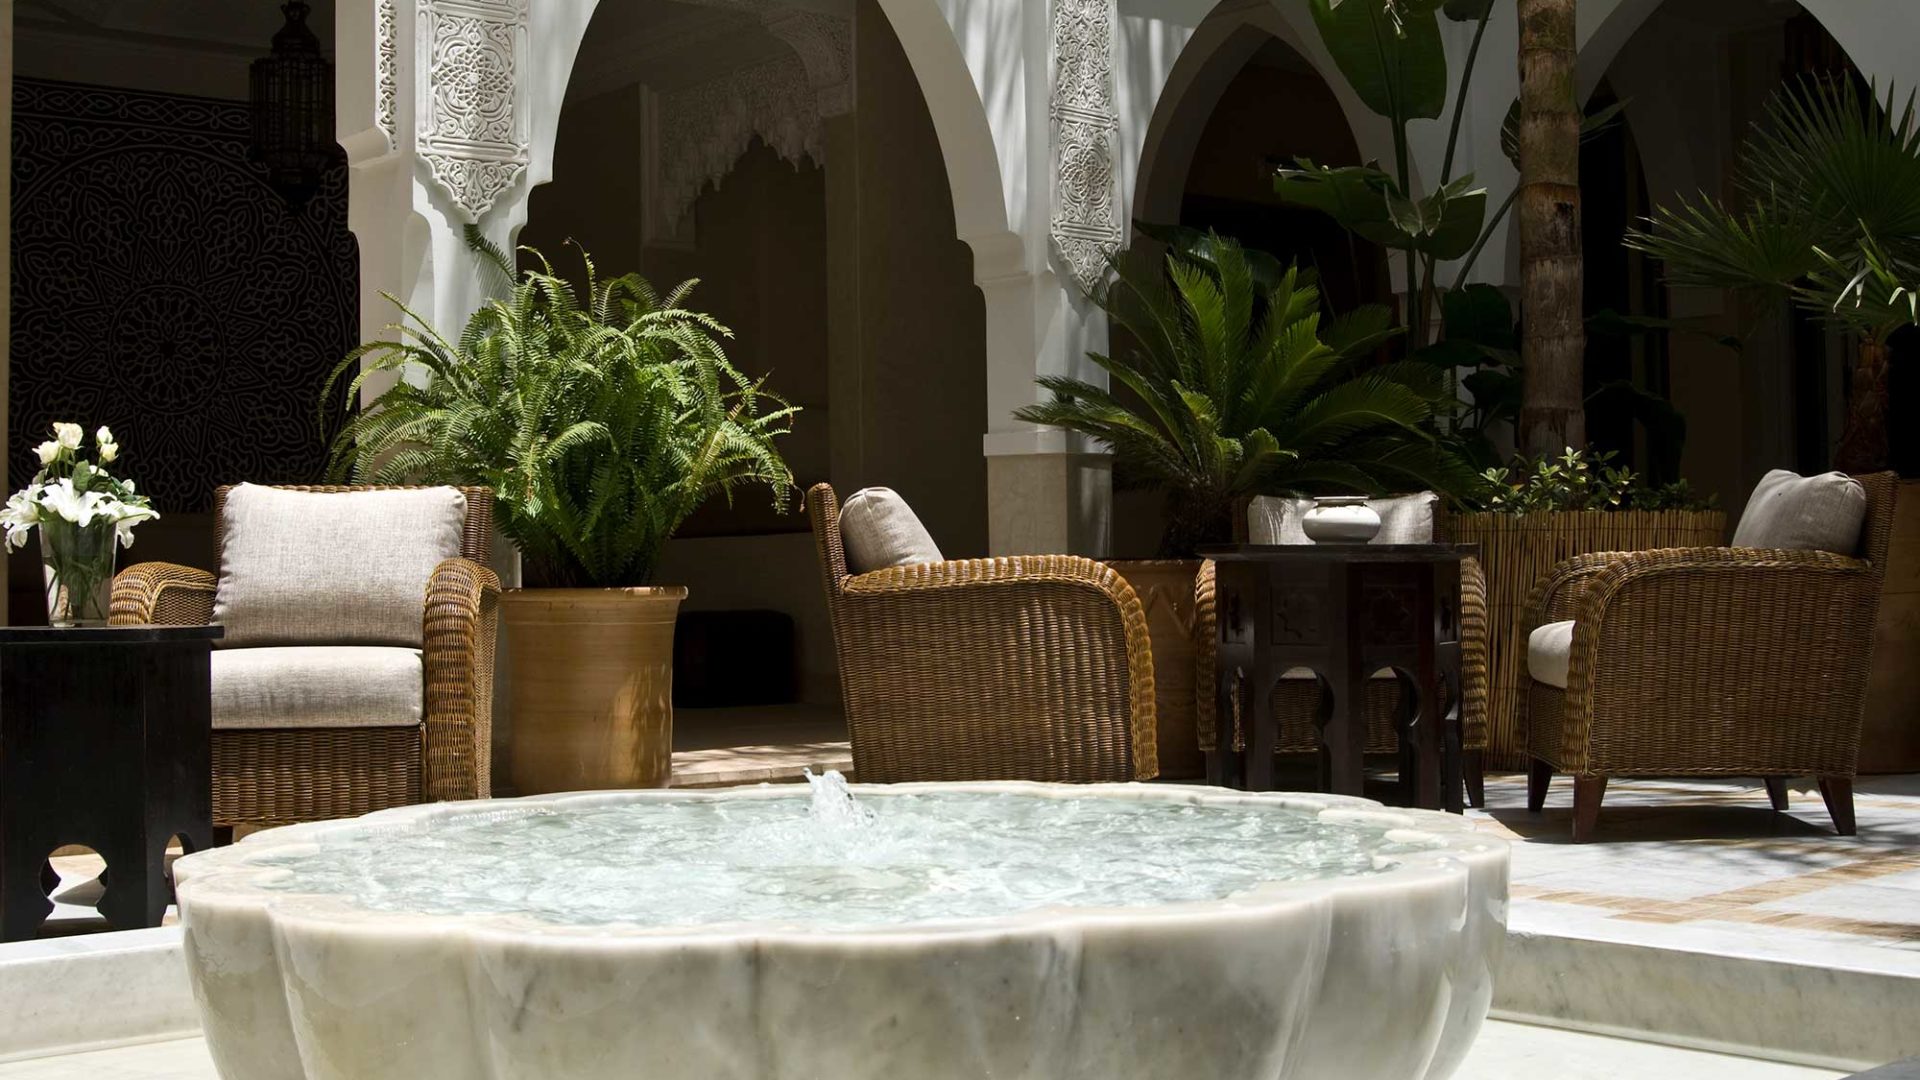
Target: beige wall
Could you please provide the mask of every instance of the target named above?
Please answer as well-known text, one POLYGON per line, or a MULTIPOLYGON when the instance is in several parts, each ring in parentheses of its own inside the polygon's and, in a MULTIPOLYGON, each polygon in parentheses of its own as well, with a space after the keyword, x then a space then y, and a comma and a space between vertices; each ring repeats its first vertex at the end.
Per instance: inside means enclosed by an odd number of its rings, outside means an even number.
MULTIPOLYGON (((693 306, 709 311, 736 331, 728 352, 751 375, 771 371, 769 385, 804 408, 784 449, 801 486, 828 479, 844 494, 868 484, 893 487, 910 500, 949 557, 979 556, 987 551, 986 463, 979 449, 986 411, 984 302, 972 280, 971 253, 957 238, 941 150, 911 68, 878 5, 865 0, 856 12, 856 111, 827 121, 827 164, 793 166, 757 142, 717 188, 706 189, 696 204, 693 248, 647 247, 642 243, 643 156, 640 88, 629 87, 568 103, 562 115, 553 181, 534 192, 522 243, 540 247, 569 273, 578 263, 556 254, 569 236, 586 245, 603 274, 640 268, 658 287, 699 276, 693 306)), ((689 610, 764 608, 785 612, 796 620, 801 697, 820 703, 838 699, 838 682, 817 559, 799 508, 783 519, 772 515, 760 493, 746 493, 732 512, 715 505, 697 515, 664 554, 655 579, 689 586, 689 610)))

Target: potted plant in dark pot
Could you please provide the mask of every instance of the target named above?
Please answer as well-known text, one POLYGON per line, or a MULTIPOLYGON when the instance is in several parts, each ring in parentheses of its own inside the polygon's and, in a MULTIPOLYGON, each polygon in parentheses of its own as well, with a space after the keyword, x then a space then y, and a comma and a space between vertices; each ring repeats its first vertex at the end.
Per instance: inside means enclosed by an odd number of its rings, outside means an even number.
POLYGON ((520 551, 525 587, 508 591, 502 601, 512 743, 510 777, 520 794, 576 789, 664 786, 670 777, 672 633, 685 588, 650 583, 661 548, 683 521, 712 496, 765 485, 781 507, 792 494, 791 475, 774 444, 797 410, 733 367, 720 343, 732 333, 710 317, 684 307, 695 282, 684 283, 663 297, 638 275, 598 280, 590 258, 580 287, 558 276, 540 253, 526 249, 538 267, 515 280, 504 252, 474 241, 510 288, 474 313, 457 339, 446 337, 405 306, 395 337, 361 346, 340 363, 334 385, 354 371, 349 394, 378 372, 403 376, 344 427, 333 446, 332 471, 357 482, 482 485, 495 490, 497 527, 520 551))
POLYGON ((1161 776, 1175 778, 1200 776, 1202 763, 1195 732, 1193 605, 1198 547, 1235 540, 1235 517, 1253 495, 1369 493, 1430 489, 1456 495, 1476 483, 1472 469, 1426 430, 1446 389, 1439 369, 1423 364, 1378 364, 1375 348, 1396 334, 1386 309, 1366 306, 1324 326, 1314 275, 1212 234, 1157 229, 1171 249, 1165 261, 1115 260, 1116 281, 1093 297, 1114 321, 1115 355, 1090 357, 1110 375, 1111 389, 1066 376, 1041 379, 1052 400, 1021 410, 1020 419, 1083 433, 1112 451, 1116 485, 1165 492, 1166 523, 1157 560, 1110 560, 1147 605, 1155 670, 1161 776))

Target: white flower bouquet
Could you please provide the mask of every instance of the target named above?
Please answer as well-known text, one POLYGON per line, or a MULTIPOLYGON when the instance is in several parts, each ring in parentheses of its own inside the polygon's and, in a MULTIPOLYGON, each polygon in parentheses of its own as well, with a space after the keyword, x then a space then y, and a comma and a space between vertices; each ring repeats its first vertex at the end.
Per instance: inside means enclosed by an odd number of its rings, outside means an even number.
POLYGON ((10 497, 0 515, 9 552, 24 546, 35 527, 39 529, 48 595, 49 621, 56 626, 105 625, 117 548, 133 544, 133 526, 159 516, 130 481, 114 477, 103 468, 117 460, 120 449, 108 427, 99 428, 95 436, 97 462, 89 461, 83 452, 84 432, 78 424, 55 423, 52 439, 35 448, 42 467, 28 486, 10 497))

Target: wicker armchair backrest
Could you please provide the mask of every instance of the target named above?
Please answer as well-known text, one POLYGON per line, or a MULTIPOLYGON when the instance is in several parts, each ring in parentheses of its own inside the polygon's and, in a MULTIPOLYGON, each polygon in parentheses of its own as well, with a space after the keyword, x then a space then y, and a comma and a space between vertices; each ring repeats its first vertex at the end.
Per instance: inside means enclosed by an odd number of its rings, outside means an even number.
POLYGON ((1854 477, 1863 486, 1867 495, 1867 511, 1857 556, 1871 564, 1876 579, 1883 579, 1892 536, 1898 480, 1897 473, 1888 471, 1854 477))
POLYGON ((838 597, 844 581, 849 575, 843 542, 838 523, 839 507, 836 493, 830 484, 818 483, 806 493, 806 505, 819 554, 824 582, 829 599, 838 597))
MULTIPOLYGON (((489 560, 493 527, 493 492, 488 488, 463 486, 458 489, 466 496, 467 506, 461 545, 461 556, 484 565, 489 560)), ((280 490, 320 493, 340 493, 375 490, 416 490, 426 485, 270 485, 280 490)), ((223 485, 216 489, 213 509, 214 516, 216 567, 223 553, 224 537, 224 508, 227 496, 235 485, 223 485)))

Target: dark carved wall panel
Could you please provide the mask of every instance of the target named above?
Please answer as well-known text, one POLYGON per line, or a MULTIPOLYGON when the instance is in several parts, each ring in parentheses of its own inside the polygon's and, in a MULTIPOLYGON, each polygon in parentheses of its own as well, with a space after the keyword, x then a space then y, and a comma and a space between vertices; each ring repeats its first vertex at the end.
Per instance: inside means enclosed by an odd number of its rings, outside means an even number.
POLYGON ((248 159, 249 116, 246 104, 23 79, 14 81, 13 305, 10 491, 31 479, 34 447, 55 419, 111 425, 124 447, 129 471, 165 513, 209 510, 212 489, 223 482, 310 482, 323 476, 325 440, 336 418, 315 415, 326 378, 357 337, 357 251, 348 227, 345 167, 336 167, 307 207, 294 214, 248 159))

